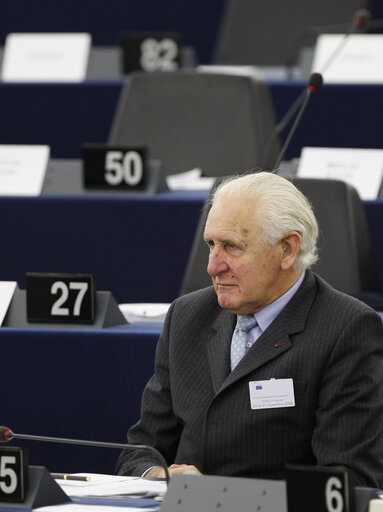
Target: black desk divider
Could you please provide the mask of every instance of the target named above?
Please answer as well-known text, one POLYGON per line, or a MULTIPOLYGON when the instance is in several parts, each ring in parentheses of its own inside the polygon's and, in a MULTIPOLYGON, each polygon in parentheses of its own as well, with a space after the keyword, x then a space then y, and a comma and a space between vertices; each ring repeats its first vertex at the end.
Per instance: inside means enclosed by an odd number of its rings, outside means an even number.
POLYGON ((171 479, 161 507, 161 512, 205 512, 209 511, 230 512, 247 512, 251 511, 272 512, 287 512, 287 503, 286 482, 282 481, 214 476, 184 475, 174 475, 171 479))
POLYGON ((287 487, 288 509, 297 512, 305 512, 309 510, 313 512, 320 512, 324 511, 333 512, 337 511, 342 512, 354 512, 355 483, 354 482, 353 473, 343 466, 322 466, 291 464, 286 464, 286 477, 287 487))
POLYGON ((85 189, 83 182, 83 168, 81 159, 51 159, 48 165, 42 191, 42 195, 73 195, 77 196, 98 195, 110 195, 153 194, 169 191, 162 165, 161 160, 149 159, 146 164, 147 168, 147 176, 146 187, 144 191, 132 190, 131 191, 104 189, 85 189))
POLYGON ((53 478, 45 467, 35 466, 29 466, 28 470, 29 484, 24 501, 20 503, 0 502, 0 510, 11 510, 15 509, 22 510, 31 510, 40 507, 65 503, 70 502, 70 499, 53 478))
POLYGON ((128 323, 120 310, 116 301, 110 291, 96 291, 96 314, 94 324, 79 324, 49 323, 31 323, 27 321, 26 302, 26 290, 21 290, 17 287, 6 315, 3 322, 3 327, 26 328, 43 328, 88 329, 99 329, 128 323))
POLYGON ((119 42, 121 51, 121 70, 122 74, 126 75, 135 71, 153 72, 156 71, 173 71, 183 67, 181 50, 183 42, 182 34, 178 32, 173 32, 125 31, 120 34, 119 42))

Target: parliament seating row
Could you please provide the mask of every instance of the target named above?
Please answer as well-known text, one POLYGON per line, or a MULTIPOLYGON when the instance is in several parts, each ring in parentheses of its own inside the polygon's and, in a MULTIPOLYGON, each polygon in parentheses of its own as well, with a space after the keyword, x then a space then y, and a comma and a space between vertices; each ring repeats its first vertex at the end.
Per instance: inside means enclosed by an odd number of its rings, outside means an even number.
POLYGON ((267 59, 269 65, 276 62, 273 53, 281 49, 277 40, 282 40, 285 46, 279 52, 279 59, 286 54, 286 41, 291 42, 304 27, 342 25, 350 23, 355 10, 362 5, 369 8, 374 18, 383 18, 383 9, 380 0, 363 2, 356 0, 334 3, 329 1, 321 2, 320 9, 316 2, 283 1, 277 0, 270 1, 265 5, 250 0, 212 0, 208 3, 198 0, 193 0, 184 5, 176 0, 166 0, 160 4, 154 0, 148 0, 137 2, 130 0, 112 0, 107 3, 100 2, 96 5, 89 1, 85 1, 79 4, 73 0, 61 2, 54 6, 45 0, 38 0, 32 3, 26 3, 22 0, 3 3, 0 24, 0 45, 4 44, 6 36, 11 32, 89 32, 92 36, 93 44, 97 46, 114 46, 118 44, 120 34, 124 31, 176 31, 182 34, 185 43, 195 48, 199 62, 206 64, 214 62, 223 62, 253 64, 261 65, 267 59), (238 57, 239 52, 248 57, 245 62, 238 57), (256 33, 260 44, 252 45, 256 33), (255 54, 258 61, 253 60, 255 54))
MULTIPOLYGON (((206 191, 163 192, 154 196, 142 195, 126 196, 118 194, 105 197, 96 195, 78 196, 43 196, 36 198, 4 197, 0 202, 0 236, 4 243, 4 249, 0 254, 0 280, 13 280, 19 283, 20 288, 25 288, 25 272, 94 273, 98 290, 111 291, 118 303, 170 302, 180 294, 190 253, 198 223, 207 195, 206 191)), ((383 200, 364 202, 373 251, 378 268, 378 283, 380 292, 383 288, 383 200)), ((333 220, 335 228, 341 224, 339 214, 334 214, 333 220)), ((337 241, 335 229, 334 246, 337 241)))
POLYGON ((115 46, 119 44, 119 37, 123 31, 173 31, 181 33, 185 44, 194 47, 199 61, 205 63, 210 63, 215 43, 223 6, 225 0, 212 0, 208 3, 198 0, 182 4, 176 0, 168 0, 160 3, 155 0, 146 0, 139 2, 132 0, 114 0, 96 3, 86 1, 79 3, 74 0, 68 0, 54 5, 44 0, 38 0, 32 3, 27 3, 22 0, 11 1, 2 4, 2 15, 0 21, 0 45, 4 44, 6 36, 11 32, 87 32, 91 34, 93 45, 98 46, 115 46))
MULTIPOLYGON (((49 144, 52 158, 80 158, 83 143, 107 143, 118 102, 125 82, 121 80, 105 81, 89 81, 79 84, 12 84, 0 83, 0 109, 3 114, 3 120, 0 124, 0 140, 2 144, 49 144)), ((286 159, 299 158, 302 146, 372 148, 381 148, 380 125, 380 116, 383 106, 383 85, 351 84, 347 85, 329 84, 323 86, 310 102, 285 157, 286 159)), ((296 80, 285 80, 269 79, 268 82, 277 121, 278 123, 305 87, 305 82, 296 80)), ((289 126, 282 133, 282 141, 285 140, 289 126)))

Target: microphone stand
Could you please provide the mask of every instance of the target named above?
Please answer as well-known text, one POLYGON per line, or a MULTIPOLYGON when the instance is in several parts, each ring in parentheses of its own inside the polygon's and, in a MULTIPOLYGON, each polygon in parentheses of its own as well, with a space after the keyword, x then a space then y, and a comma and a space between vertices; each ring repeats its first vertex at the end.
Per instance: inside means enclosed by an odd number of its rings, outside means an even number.
POLYGON ((291 129, 280 152, 278 157, 274 165, 273 170, 277 169, 289 145, 299 123, 310 99, 312 94, 318 90, 322 86, 323 80, 321 74, 317 73, 313 73, 310 78, 309 85, 305 91, 305 95, 299 111, 295 119, 291 129))
POLYGON ((149 445, 135 444, 127 444, 95 441, 74 439, 53 437, 38 436, 25 434, 18 434, 13 432, 9 429, 4 430, 4 432, 1 432, 5 427, 0 427, 0 434, 2 434, 0 442, 7 442, 13 439, 19 439, 60 443, 74 444, 77 445, 109 448, 127 449, 138 449, 151 451, 161 463, 160 465, 164 468, 166 482, 169 483, 170 478, 167 464, 161 453, 155 448, 149 445))

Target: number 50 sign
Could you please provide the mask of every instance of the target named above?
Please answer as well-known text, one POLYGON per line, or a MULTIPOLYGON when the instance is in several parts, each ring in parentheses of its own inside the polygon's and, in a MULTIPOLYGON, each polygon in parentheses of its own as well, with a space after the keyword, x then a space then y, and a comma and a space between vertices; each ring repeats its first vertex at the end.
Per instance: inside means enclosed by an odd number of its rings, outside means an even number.
POLYGON ((287 465, 287 474, 286 479, 287 483, 288 509, 297 512, 331 512, 350 512, 353 510, 354 488, 350 480, 352 478, 347 468, 341 467, 308 466, 302 465, 287 465))

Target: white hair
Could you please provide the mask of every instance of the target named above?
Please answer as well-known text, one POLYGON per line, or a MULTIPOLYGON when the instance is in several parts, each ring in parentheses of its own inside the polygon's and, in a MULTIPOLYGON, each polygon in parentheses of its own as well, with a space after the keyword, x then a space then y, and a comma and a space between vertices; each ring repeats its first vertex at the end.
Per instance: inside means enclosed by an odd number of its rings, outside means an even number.
POLYGON ((271 172, 261 171, 225 179, 217 188, 213 194, 211 200, 211 206, 219 199, 223 197, 233 200, 240 200, 251 199, 257 206, 257 212, 261 217, 259 225, 262 231, 258 234, 260 243, 272 246, 279 242, 290 231, 297 231, 302 238, 302 242, 299 254, 294 266, 296 270, 306 269, 317 261, 317 249, 316 245, 318 234, 318 226, 311 206, 307 198, 288 180, 271 172))

